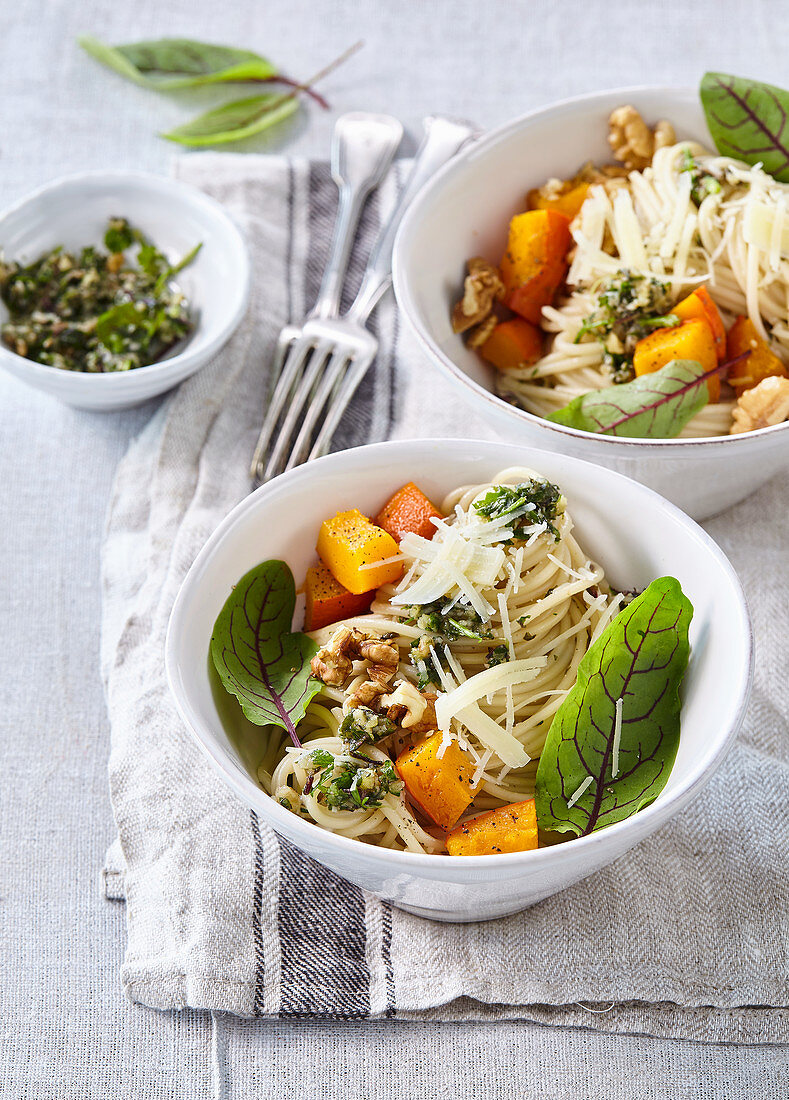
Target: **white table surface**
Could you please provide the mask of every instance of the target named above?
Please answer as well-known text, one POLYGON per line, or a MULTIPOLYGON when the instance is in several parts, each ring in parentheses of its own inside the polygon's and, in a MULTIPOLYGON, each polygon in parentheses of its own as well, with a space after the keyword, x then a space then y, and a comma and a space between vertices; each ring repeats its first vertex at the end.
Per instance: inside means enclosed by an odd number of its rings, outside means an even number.
MULTIPOLYGON (((786 1097, 787 1051, 777 1048, 719 1047, 518 1024, 319 1024, 221 1021, 225 1086, 218 1093, 212 1070, 211 1019, 194 1013, 160 1014, 130 1005, 118 982, 124 942, 124 908, 101 898, 98 875, 113 828, 106 781, 108 730, 98 666, 99 556, 104 514, 116 464, 157 404, 124 413, 94 414, 72 411, 2 375, 0 382, 0 561, 3 565, 0 850, 0 1097, 109 1097, 433 1097, 786 1097)), ((789 86, 789 6, 780 0, 667 2, 546 0, 500 2, 405 0, 292 0, 275 5, 254 0, 111 3, 98 0, 4 0, 0 22, 0 204, 65 171, 124 166, 166 173, 174 148, 154 135, 210 104, 209 92, 160 96, 125 83, 87 58, 75 45, 75 35, 87 32, 115 43, 174 34, 220 41, 266 52, 293 76, 306 77, 360 37, 366 48, 324 85, 333 113, 311 111, 288 139, 250 141, 250 149, 325 156, 335 113, 360 107, 399 115, 414 137, 422 116, 436 110, 469 117, 486 128, 554 99, 599 88, 640 83, 695 83, 706 68, 743 73, 789 86)))

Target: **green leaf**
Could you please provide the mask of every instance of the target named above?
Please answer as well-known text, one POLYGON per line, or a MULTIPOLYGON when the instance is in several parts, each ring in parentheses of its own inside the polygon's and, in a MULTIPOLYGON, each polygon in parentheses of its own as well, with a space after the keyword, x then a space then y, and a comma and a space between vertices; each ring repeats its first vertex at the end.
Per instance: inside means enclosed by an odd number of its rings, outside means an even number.
MULTIPOLYGON (((171 279, 181 271, 191 264, 201 250, 203 242, 198 242, 179 262, 171 266, 166 266, 162 271, 158 265, 160 261, 166 263, 166 258, 157 253, 158 259, 150 262, 158 264, 152 274, 159 273, 154 288, 154 293, 159 294, 171 279)), ((141 248, 139 259, 140 265, 144 267, 141 248)))
POLYGON ((708 374, 699 363, 691 360, 674 360, 655 372, 641 375, 630 382, 584 393, 546 418, 553 422, 587 432, 623 437, 648 438, 673 438, 707 404, 709 393, 706 383, 708 374))
POLYGON ((537 768, 535 797, 540 828, 583 835, 626 818, 653 801, 665 785, 673 765, 679 741, 681 705, 678 692, 689 658, 688 628, 694 611, 675 577, 657 579, 611 622, 580 662, 577 681, 555 715, 537 768), (621 698, 621 738, 616 742, 616 705, 621 698))
POLYGON ((229 82, 266 81, 277 76, 277 69, 269 60, 253 52, 186 39, 169 38, 112 47, 88 35, 78 39, 80 45, 98 61, 139 85, 159 90, 173 90, 229 82))
POLYGON ((287 730, 295 745, 299 745, 296 728, 309 702, 321 687, 320 681, 311 676, 310 661, 318 646, 304 634, 290 631, 295 603, 295 587, 292 573, 286 563, 269 559, 245 574, 233 589, 215 623, 210 646, 212 659, 226 690, 237 697, 247 718, 257 725, 275 725, 287 730))
POLYGON ((721 73, 709 72, 702 77, 700 93, 708 127, 717 148, 721 154, 742 160, 749 164, 761 163, 766 171, 778 181, 789 182, 789 92, 769 84, 721 73))
POLYGON ((193 147, 223 144, 238 141, 261 132, 283 121, 297 111, 299 104, 294 93, 284 95, 267 93, 234 101, 207 112, 162 136, 167 139, 180 144, 193 147))
POLYGON ((111 346, 113 334, 131 327, 136 328, 143 325, 145 321, 145 310, 139 308, 135 302, 126 302, 114 306, 100 314, 96 322, 95 331, 96 337, 106 346, 111 346))

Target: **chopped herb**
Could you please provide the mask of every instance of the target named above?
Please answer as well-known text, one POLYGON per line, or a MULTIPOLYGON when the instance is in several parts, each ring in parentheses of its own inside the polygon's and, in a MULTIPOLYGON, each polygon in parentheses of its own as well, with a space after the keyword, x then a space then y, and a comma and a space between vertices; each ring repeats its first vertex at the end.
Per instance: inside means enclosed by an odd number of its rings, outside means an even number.
POLYGON ((488 650, 486 658, 486 664, 489 669, 509 660, 509 650, 507 645, 502 644, 488 650))
POLYGON ((375 743, 395 731, 395 724, 384 714, 379 713, 366 706, 359 706, 352 709, 344 718, 340 726, 340 734, 343 740, 347 742, 351 754, 357 753, 362 745, 375 743))
POLYGON ((9 309, 9 319, 0 329, 3 341, 18 354, 42 364, 66 370, 96 373, 125 371, 155 363, 194 330, 186 297, 168 281, 195 257, 200 244, 175 266, 150 242, 123 218, 110 218, 104 238, 107 254, 90 245, 75 254, 58 247, 26 266, 0 260, 0 296, 9 309), (139 245, 135 267, 126 260, 125 252, 139 245))
POLYGON ((340 810, 372 809, 380 805, 386 795, 390 793, 399 795, 404 787, 391 760, 378 761, 366 760, 364 764, 337 759, 327 750, 315 750, 303 754, 300 758, 301 766, 308 772, 308 779, 304 787, 304 793, 310 793, 329 809, 340 810))
POLYGON ((626 269, 622 269, 603 285, 598 295, 598 306, 584 321, 575 339, 576 344, 587 335, 594 335, 604 347, 604 363, 610 368, 613 383, 618 384, 630 381, 634 376, 632 358, 637 342, 656 329, 677 326, 680 320, 668 311, 671 305, 669 284, 654 278, 632 273, 626 269))
POLYGON ((453 603, 449 600, 440 600, 424 605, 413 605, 407 609, 407 622, 439 640, 448 641, 464 638, 475 641, 483 641, 491 637, 491 632, 480 629, 484 624, 482 619, 472 607, 461 602, 453 603))
POLYGON ((418 638, 412 641, 409 654, 411 663, 417 673, 417 688, 423 692, 430 684, 440 685, 440 678, 437 670, 432 660, 430 649, 436 639, 429 634, 423 634, 418 638))
POLYGON ((313 765, 318 768, 325 768, 334 764, 334 757, 329 751, 317 749, 313 751, 309 754, 310 760, 313 765))
POLYGON ((524 540, 529 537, 529 528, 543 523, 553 535, 555 540, 559 541, 559 533, 552 521, 564 511, 564 499, 558 486, 544 479, 535 478, 516 486, 500 485, 493 488, 473 505, 478 514, 489 519, 509 517, 514 526, 519 519, 527 522, 513 527, 513 537, 518 540, 524 540))
POLYGON ((703 170, 688 149, 684 149, 680 172, 689 172, 691 179, 691 198, 698 207, 708 195, 721 192, 721 182, 717 177, 703 170))

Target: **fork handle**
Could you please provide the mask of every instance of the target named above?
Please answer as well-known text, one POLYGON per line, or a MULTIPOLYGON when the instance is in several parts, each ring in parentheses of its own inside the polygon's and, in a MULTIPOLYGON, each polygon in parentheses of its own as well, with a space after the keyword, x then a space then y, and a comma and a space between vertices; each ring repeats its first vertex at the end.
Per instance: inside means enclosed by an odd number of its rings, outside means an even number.
POLYGON ((424 135, 416 156, 414 165, 391 216, 383 228, 372 250, 359 292, 347 315, 349 319, 364 324, 382 295, 391 283, 393 246, 400 223, 406 211, 423 185, 475 135, 476 129, 471 123, 436 115, 424 119, 424 135))
POLYGON ((402 138, 403 128, 399 121, 390 116, 364 112, 349 112, 340 117, 335 125, 331 153, 332 176, 339 189, 339 205, 331 249, 321 286, 311 317, 329 318, 338 316, 344 278, 361 213, 370 192, 379 185, 389 167, 402 138))

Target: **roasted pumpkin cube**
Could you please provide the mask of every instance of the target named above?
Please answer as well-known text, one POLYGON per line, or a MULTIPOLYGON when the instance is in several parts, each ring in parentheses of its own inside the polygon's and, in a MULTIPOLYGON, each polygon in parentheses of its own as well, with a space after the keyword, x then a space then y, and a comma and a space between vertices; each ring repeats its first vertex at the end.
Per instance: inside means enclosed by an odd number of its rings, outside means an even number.
POLYGON ((327 566, 323 564, 310 567, 307 571, 304 589, 306 601, 304 630, 309 631, 316 630, 347 618, 364 614, 369 611, 374 591, 354 595, 336 580, 327 566))
POLYGON ((475 769, 472 759, 453 741, 446 747, 442 756, 437 756, 443 740, 442 733, 438 732, 400 754, 396 762, 396 768, 411 798, 431 820, 443 828, 450 828, 468 807, 474 796, 472 781, 475 769))
POLYGON ((398 554, 397 544, 392 537, 357 510, 353 509, 336 515, 322 523, 317 542, 318 555, 338 582, 352 594, 365 593, 398 579, 402 572, 402 563, 385 560, 398 554))
POLYGON ((468 820, 449 832, 446 839, 447 850, 451 856, 475 856, 532 850, 538 848, 538 832, 535 801, 531 799, 499 808, 468 820))
POLYGON ((550 304, 568 269, 567 254, 571 241, 569 229, 570 218, 555 210, 531 210, 513 217, 510 223, 507 249, 500 265, 501 278, 506 290, 505 302, 508 307, 535 325, 540 323, 543 307, 550 304))
POLYGON ((755 327, 747 316, 737 316, 729 331, 727 342, 727 357, 732 360, 745 352, 750 353, 747 357, 731 367, 728 376, 728 382, 740 392, 752 388, 768 377, 774 376, 787 377, 787 370, 783 363, 771 350, 757 332, 755 327))
POLYGON ((550 193, 546 193, 546 188, 535 189, 528 192, 527 201, 530 209, 544 209, 558 211, 572 220, 576 217, 588 195, 590 184, 583 182, 577 184, 572 181, 564 181, 560 187, 550 193))
MULTIPOLYGON (((707 320, 695 319, 674 327, 659 329, 638 341, 634 352, 633 365, 637 376, 657 371, 675 360, 691 360, 699 362, 705 372, 712 370, 719 364, 712 330, 707 320)), ((710 402, 716 402, 720 396, 720 381, 718 375, 712 375, 707 380, 710 402)))
POLYGON ((482 357, 500 371, 504 373, 533 365, 541 357, 543 334, 537 326, 522 318, 515 318, 496 325, 492 333, 479 349, 482 357))
POLYGON ((699 288, 675 305, 670 311, 682 321, 698 319, 706 320, 710 326, 715 343, 718 360, 722 362, 726 358, 727 342, 725 326, 717 306, 704 285, 699 288))
POLYGON ((435 518, 441 518, 442 514, 427 497, 413 482, 409 482, 394 493, 376 517, 375 523, 394 538, 398 544, 406 533, 413 533, 430 540, 436 532, 436 525, 430 521, 435 518))

